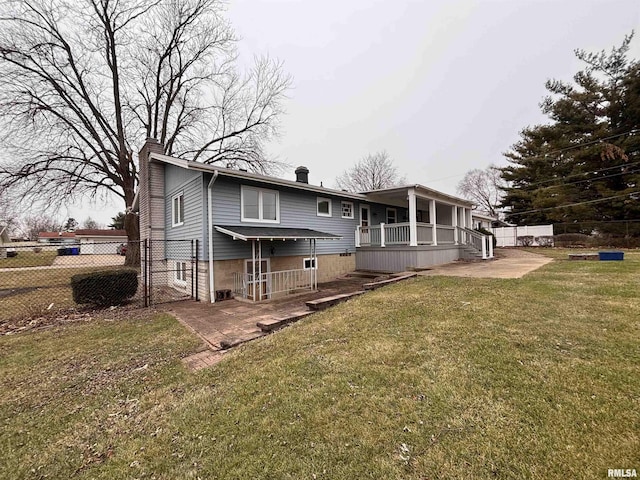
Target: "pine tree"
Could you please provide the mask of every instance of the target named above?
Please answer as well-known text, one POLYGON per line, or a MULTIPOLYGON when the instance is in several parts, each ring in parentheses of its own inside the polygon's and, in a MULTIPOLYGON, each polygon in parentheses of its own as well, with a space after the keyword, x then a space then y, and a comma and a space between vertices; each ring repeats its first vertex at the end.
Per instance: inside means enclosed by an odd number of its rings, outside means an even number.
POLYGON ((620 47, 609 52, 589 53, 576 49, 576 57, 587 65, 575 75, 572 84, 550 79, 545 85, 550 94, 541 103, 541 111, 549 117, 551 123, 526 128, 520 133, 521 138, 506 155, 510 165, 502 169, 502 176, 509 183, 502 205, 511 212, 507 219, 519 224, 558 223, 574 225, 569 231, 622 233, 620 225, 627 221, 640 218, 640 103, 640 63, 626 58, 633 35, 626 36, 620 47))

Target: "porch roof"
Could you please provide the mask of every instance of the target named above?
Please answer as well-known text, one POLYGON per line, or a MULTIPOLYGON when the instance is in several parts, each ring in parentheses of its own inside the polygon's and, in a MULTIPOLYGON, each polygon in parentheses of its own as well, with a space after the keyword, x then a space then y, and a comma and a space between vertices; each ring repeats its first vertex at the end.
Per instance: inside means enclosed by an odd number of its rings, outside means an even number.
POLYGON ((251 240, 306 240, 310 239, 321 240, 338 240, 342 238, 341 236, 309 229, 300 228, 262 227, 246 226, 213 226, 219 232, 244 241, 251 240))
POLYGON ((399 202, 398 205, 406 203, 408 192, 413 189, 417 196, 423 198, 432 199, 449 204, 468 208, 472 208, 473 204, 471 201, 451 195, 417 184, 413 184, 377 190, 369 190, 371 191, 361 192, 371 199, 377 198, 381 203, 394 201, 399 202))

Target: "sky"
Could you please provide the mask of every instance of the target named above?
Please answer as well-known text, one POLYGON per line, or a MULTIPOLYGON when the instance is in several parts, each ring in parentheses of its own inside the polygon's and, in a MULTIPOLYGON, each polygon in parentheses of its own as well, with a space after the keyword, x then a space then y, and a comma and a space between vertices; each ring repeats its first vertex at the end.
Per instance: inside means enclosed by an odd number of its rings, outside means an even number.
MULTIPOLYGON (((227 17, 241 39, 238 46, 240 66, 249 67, 255 55, 268 55, 283 62, 285 71, 293 77, 293 86, 284 105, 286 113, 281 120, 281 136, 266 147, 269 155, 292 166, 280 176, 295 180, 294 170, 297 165, 308 166, 310 183, 333 187, 337 175, 368 154, 386 150, 410 184, 417 183, 455 195, 458 182, 470 169, 507 165, 502 153, 518 140, 521 129, 547 121, 538 107, 545 94, 544 82, 551 78, 569 81, 582 66, 573 53, 578 48, 590 51, 610 50, 621 43, 625 35, 640 27, 640 0, 467 0, 463 1, 421 0, 228 0, 227 17)), ((117 206, 95 209, 90 215, 105 223, 118 211, 117 206)), ((80 221, 87 217, 87 208, 71 207, 67 213, 80 221)), ((640 31, 632 43, 630 58, 640 59, 640 31)))

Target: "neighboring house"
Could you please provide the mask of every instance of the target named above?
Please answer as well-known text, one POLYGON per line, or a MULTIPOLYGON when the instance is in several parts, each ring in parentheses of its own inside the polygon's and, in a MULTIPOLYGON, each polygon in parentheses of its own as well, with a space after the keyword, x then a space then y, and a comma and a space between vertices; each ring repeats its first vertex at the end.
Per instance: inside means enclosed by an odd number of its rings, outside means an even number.
POLYGON ((55 244, 72 244, 76 243, 75 232, 38 232, 38 243, 55 244))
POLYGON ((472 224, 474 229, 484 229, 490 232, 493 227, 498 221, 497 217, 489 214, 489 213, 476 210, 472 210, 472 224))
POLYGON ((74 232, 76 240, 80 243, 80 254, 113 254, 117 253, 117 249, 120 244, 127 244, 128 238, 125 230, 105 229, 79 229, 74 232))
POLYGON ((259 300, 316 287, 318 282, 328 281, 353 270, 392 272, 423 268, 477 254, 485 258, 492 258, 492 245, 488 238, 471 229, 471 202, 418 185, 413 185, 361 193, 351 193, 308 184, 308 169, 299 166, 293 181, 174 158, 162 154, 162 145, 150 138, 140 152, 140 187, 132 209, 139 211, 141 239, 153 245, 151 257, 142 257, 147 284, 168 284, 178 288, 196 288, 200 299, 213 301, 229 289, 237 297, 259 300), (187 275, 185 269, 195 258, 177 254, 176 241, 187 239, 197 239, 197 275, 187 275), (152 274, 145 266, 147 259, 153 264, 166 263, 165 276, 152 274))
POLYGON ((38 242, 56 245, 80 245, 80 254, 116 254, 117 247, 121 244, 127 242, 127 238, 126 231, 122 230, 104 229, 79 229, 72 232, 40 232, 38 235, 38 242))

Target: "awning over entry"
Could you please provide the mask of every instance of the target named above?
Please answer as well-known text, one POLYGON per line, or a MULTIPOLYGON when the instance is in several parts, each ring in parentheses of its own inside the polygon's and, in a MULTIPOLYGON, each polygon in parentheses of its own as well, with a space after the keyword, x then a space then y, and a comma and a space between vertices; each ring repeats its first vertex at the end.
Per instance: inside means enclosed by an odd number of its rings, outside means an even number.
POLYGON ((281 240, 341 240, 341 236, 309 229, 301 228, 260 227, 238 226, 213 226, 219 232, 231 236, 234 240, 237 239, 245 241, 252 240, 268 241, 281 240))

